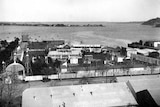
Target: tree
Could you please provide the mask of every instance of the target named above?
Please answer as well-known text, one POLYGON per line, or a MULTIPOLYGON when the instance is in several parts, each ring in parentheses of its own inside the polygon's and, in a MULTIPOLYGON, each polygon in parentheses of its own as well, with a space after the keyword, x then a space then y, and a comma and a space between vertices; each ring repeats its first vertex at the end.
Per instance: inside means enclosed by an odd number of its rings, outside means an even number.
POLYGON ((127 53, 126 48, 122 47, 121 48, 121 52, 120 52, 122 56, 127 56, 127 53))
POLYGON ((60 68, 61 63, 57 58, 54 63, 54 67, 56 68, 60 68))
POLYGON ((8 44, 9 43, 5 40, 1 41, 1 43, 2 47, 6 47, 8 44))
POLYGON ((143 41, 141 39, 139 42, 139 45, 143 45, 143 41))
POLYGON ((58 71, 56 70, 54 62, 53 63, 52 58, 48 57, 48 65, 49 69, 53 69, 51 71, 52 74, 57 74, 58 71))
POLYGON ((6 61, 5 62, 9 60, 10 60, 11 54, 16 48, 17 47, 18 47, 19 42, 19 38, 15 38, 15 40, 9 43, 5 42, 7 41, 1 42, 5 45, 6 45, 5 49, 1 51, 0 52, 0 70, 2 70, 2 61, 6 61))
POLYGON ((43 64, 39 58, 38 57, 34 63, 31 63, 32 70, 34 75, 41 75, 42 73, 41 72, 43 64))
POLYGON ((2 80, 0 82, 0 103, 1 101, 0 106, 3 107, 15 107, 17 106, 13 104, 14 102, 14 100, 19 92, 18 87, 18 82, 19 82, 17 77, 17 73, 15 72, 5 72, 2 76, 2 80))

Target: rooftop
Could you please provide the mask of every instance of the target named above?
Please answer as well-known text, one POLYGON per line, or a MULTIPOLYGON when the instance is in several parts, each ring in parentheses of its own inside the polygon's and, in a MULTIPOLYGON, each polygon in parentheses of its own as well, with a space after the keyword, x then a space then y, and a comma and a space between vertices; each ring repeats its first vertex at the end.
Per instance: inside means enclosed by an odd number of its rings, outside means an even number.
POLYGON ((77 50, 73 51, 50 51, 48 54, 48 56, 57 55, 79 55, 80 53, 80 51, 75 51, 77 50))
POLYGON ((45 49, 47 47, 51 47, 64 44, 64 41, 62 40, 55 40, 51 41, 47 41, 37 42, 33 42, 29 43, 29 46, 27 46, 31 49, 45 49))
POLYGON ((136 93, 141 92, 139 91, 147 90, 158 105, 160 106, 160 92, 159 94, 160 90, 160 78, 153 78, 151 79, 144 79, 130 80, 129 81, 133 88, 136 93))
POLYGON ((95 44, 96 45, 86 44, 73 44, 73 47, 83 47, 81 48, 85 47, 83 48, 87 47, 86 48, 92 47, 97 48, 101 48, 101 45, 95 44))
POLYGON ((38 88, 32 88, 28 89, 23 92, 22 105, 22 107, 45 107, 43 106, 52 107, 77 107, 99 107, 118 106, 137 105, 137 103, 131 92, 125 83, 112 83, 110 84, 91 84, 85 85, 65 86, 56 87, 38 88))

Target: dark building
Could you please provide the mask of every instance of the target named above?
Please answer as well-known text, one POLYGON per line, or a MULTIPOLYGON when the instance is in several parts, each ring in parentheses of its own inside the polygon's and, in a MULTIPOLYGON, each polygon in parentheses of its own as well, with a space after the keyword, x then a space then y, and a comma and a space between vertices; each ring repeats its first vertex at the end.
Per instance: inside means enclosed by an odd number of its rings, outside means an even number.
POLYGON ((37 42, 33 42, 29 43, 29 44, 28 48, 31 49, 43 49, 50 48, 60 45, 62 45, 66 42, 63 40, 57 40, 53 41, 47 41, 37 42))

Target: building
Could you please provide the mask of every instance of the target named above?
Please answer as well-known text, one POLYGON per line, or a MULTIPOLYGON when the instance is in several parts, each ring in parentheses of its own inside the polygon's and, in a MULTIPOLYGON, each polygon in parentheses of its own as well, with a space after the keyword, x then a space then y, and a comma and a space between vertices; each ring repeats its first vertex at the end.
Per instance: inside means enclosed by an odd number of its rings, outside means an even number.
POLYGON ((16 74, 18 79, 23 80, 26 75, 25 73, 25 69, 23 65, 15 62, 7 66, 5 71, 3 75, 5 74, 6 75, 9 77, 11 76, 11 78, 13 74, 16 74))
POLYGON ((45 41, 48 42, 47 47, 48 48, 52 48, 56 46, 64 45, 65 43, 65 41, 63 40, 55 40, 51 41, 45 41))
POLYGON ((130 106, 134 107, 138 106, 138 105, 134 97, 126 84, 127 83, 112 83, 108 84, 92 84, 82 85, 60 86, 56 87, 36 88, 31 88, 27 89, 23 92, 22 99, 22 107, 67 107, 105 107, 130 106))
POLYGON ((29 49, 43 49, 50 48, 61 45, 64 45, 65 41, 63 40, 55 40, 51 41, 47 41, 35 42, 30 42, 28 46, 29 49))
POLYGON ((112 54, 117 54, 115 55, 120 54, 120 48, 117 48, 105 46, 105 47, 102 48, 102 51, 112 54))
POLYGON ((145 40, 144 45, 156 48, 160 49, 160 41, 152 40, 154 41, 146 41, 145 40))
POLYGON ((131 54, 137 54, 137 50, 133 48, 129 48, 125 49, 127 50, 127 58, 129 58, 130 60, 131 54))
POLYGON ((78 58, 74 57, 73 56, 70 60, 70 64, 78 64, 78 58))
POLYGON ((93 59, 93 55, 84 55, 84 63, 91 64, 91 62, 93 59))
POLYGON ((147 56, 148 56, 150 52, 156 52, 156 50, 152 49, 140 49, 136 48, 137 53, 147 56))
POLYGON ((131 54, 131 58, 132 60, 136 60, 150 64, 156 65, 160 65, 160 59, 159 59, 148 57, 141 55, 135 54, 131 54))
POLYGON ((72 47, 75 48, 101 48, 102 46, 101 45, 97 45, 85 44, 73 44, 72 47))
POLYGON ((114 61, 119 63, 122 62, 123 62, 124 58, 125 57, 119 56, 118 55, 114 57, 114 61))
POLYGON ((142 79, 130 80, 127 82, 128 87, 133 90, 131 91, 136 93, 133 95, 135 95, 137 100, 140 105, 144 105, 144 103, 145 102, 145 105, 146 103, 148 107, 150 104, 150 107, 152 106, 153 107, 153 105, 153 104, 157 106, 154 106, 155 107, 156 107, 160 106, 160 92, 159 94, 160 90, 160 78, 145 79, 146 78, 142 79), (141 101, 145 101, 144 102, 143 102, 141 101), (141 103, 143 104, 140 104, 141 103))
POLYGON ((160 49, 160 41, 158 42, 159 41, 155 42, 154 43, 154 47, 160 49))
POLYGON ((82 57, 81 54, 81 52, 76 50, 69 50, 65 51, 66 49, 65 50, 61 51, 63 50, 57 51, 49 51, 48 56, 49 58, 50 56, 53 60, 57 59, 63 61, 73 59, 71 60, 77 61, 73 63, 78 63, 78 59, 82 57))
POLYGON ((30 42, 28 46, 28 52, 31 60, 32 57, 45 56, 46 56, 48 51, 50 51, 48 50, 56 47, 56 46, 64 44, 64 41, 62 40, 56 40, 52 41, 48 41, 36 42, 30 42))
POLYGON ((87 49, 91 52, 101 52, 101 48, 102 46, 101 45, 97 45, 85 44, 74 44, 73 43, 72 48, 81 49, 87 49))
POLYGON ((28 46, 29 49, 45 49, 48 43, 46 42, 30 42, 28 46))

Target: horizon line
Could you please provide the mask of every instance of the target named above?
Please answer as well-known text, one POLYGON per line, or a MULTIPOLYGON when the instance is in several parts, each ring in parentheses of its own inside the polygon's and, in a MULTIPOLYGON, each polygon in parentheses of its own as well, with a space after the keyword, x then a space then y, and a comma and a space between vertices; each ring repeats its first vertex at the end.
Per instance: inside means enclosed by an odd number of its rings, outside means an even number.
POLYGON ((134 22, 146 22, 144 21, 0 21, 1 24, 1 22, 12 23, 60 23, 58 22, 62 23, 66 23, 70 22, 75 23, 94 23, 94 22, 98 23, 102 22, 111 23, 121 23, 134 22))

